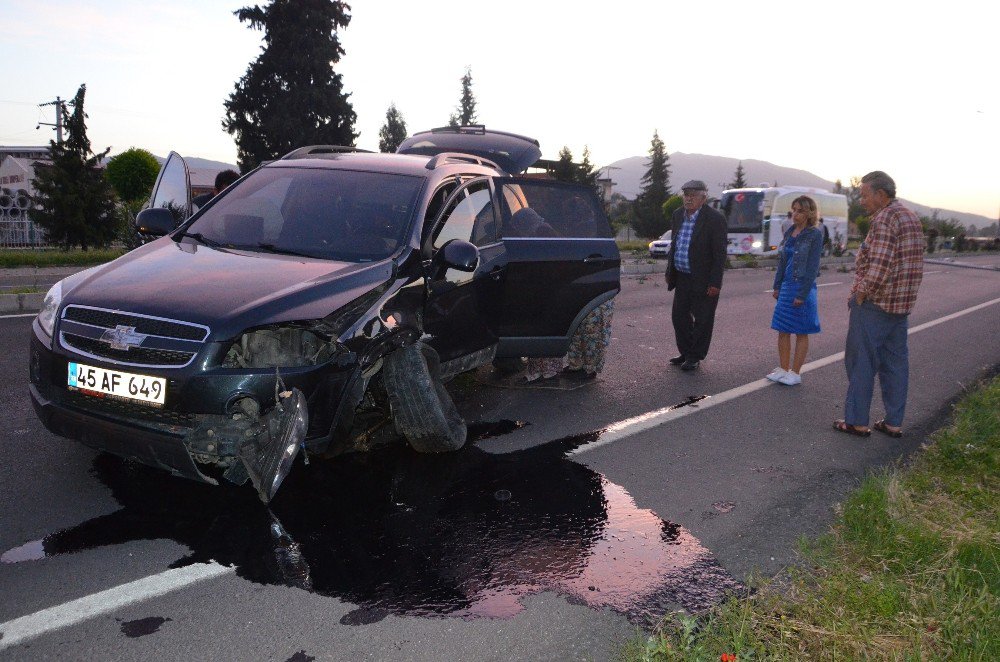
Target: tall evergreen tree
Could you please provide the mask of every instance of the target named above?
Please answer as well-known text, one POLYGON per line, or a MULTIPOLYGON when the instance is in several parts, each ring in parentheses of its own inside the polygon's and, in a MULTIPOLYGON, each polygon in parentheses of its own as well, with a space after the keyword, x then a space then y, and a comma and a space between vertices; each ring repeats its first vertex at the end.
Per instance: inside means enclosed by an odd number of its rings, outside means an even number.
POLYGON ((81 85, 73 101, 68 104, 74 109, 70 114, 65 104, 61 110, 62 123, 68 139, 62 144, 50 141, 51 164, 37 163, 36 168, 34 207, 29 212, 30 218, 45 231, 48 240, 66 249, 78 245, 85 251, 94 246, 104 246, 111 242, 117 230, 113 189, 100 168, 101 162, 110 151, 110 147, 99 154, 93 153, 86 132, 84 105, 86 86, 81 85))
POLYGON ((551 174, 556 180, 566 182, 577 182, 578 173, 578 166, 574 163, 572 154, 568 146, 564 146, 559 153, 559 158, 551 174))
POLYGON ((449 126, 455 127, 476 124, 478 120, 476 113, 476 107, 477 103, 472 90, 472 81, 471 68, 467 67, 464 75, 461 80, 462 88, 461 96, 459 104, 456 108, 457 112, 451 115, 449 121, 449 126))
POLYGON ((670 222, 662 215, 663 205, 671 195, 669 180, 669 160, 664 143, 658 135, 658 131, 654 131, 649 152, 650 158, 647 164, 648 169, 641 179, 642 188, 635 201, 633 227, 639 236, 647 238, 659 237, 667 228, 670 222))
POLYGON ((405 121, 393 102, 386 111, 386 120, 379 133, 380 140, 379 147, 380 152, 387 153, 394 152, 407 136, 407 129, 405 121))
POLYGON ((585 145, 583 152, 582 160, 578 167, 577 182, 590 187, 600 196, 601 192, 597 182, 599 175, 599 170, 592 164, 589 146, 585 145))
POLYGON ((745 176, 745 172, 742 165, 742 161, 739 161, 737 168, 734 174, 734 180, 728 184, 727 188, 735 189, 738 188, 745 188, 747 184, 745 176))
POLYGON ((350 23, 350 6, 341 0, 274 0, 265 6, 243 7, 234 13, 241 22, 247 22, 250 29, 263 30, 264 45, 258 58, 252 62, 225 104, 226 113, 222 121, 222 127, 236 139, 239 168, 244 171, 257 166, 261 161, 276 158, 300 146, 314 144, 353 145, 357 135, 354 131, 356 116, 348 94, 343 91, 342 76, 333 70, 344 54, 336 31, 350 23))

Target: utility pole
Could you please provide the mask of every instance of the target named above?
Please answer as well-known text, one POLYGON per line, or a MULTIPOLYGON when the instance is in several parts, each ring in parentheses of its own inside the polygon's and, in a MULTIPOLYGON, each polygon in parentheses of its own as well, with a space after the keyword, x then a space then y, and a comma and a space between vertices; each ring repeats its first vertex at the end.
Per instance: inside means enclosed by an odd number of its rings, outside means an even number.
POLYGON ((54 105, 56 110, 56 120, 54 124, 52 123, 39 122, 36 127, 36 131, 41 125, 54 126, 57 134, 57 144, 61 146, 62 140, 63 117, 64 103, 58 95, 55 101, 39 104, 39 107, 54 105))

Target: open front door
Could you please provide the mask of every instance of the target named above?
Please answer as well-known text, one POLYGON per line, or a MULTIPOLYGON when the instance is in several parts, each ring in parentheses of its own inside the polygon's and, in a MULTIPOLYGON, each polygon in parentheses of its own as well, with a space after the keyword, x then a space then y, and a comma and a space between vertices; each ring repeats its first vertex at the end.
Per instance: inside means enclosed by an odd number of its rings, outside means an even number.
POLYGON ((171 151, 161 169, 153 189, 147 207, 152 208, 168 208, 174 216, 176 226, 191 216, 192 210, 190 191, 190 176, 188 167, 184 159, 175 152, 171 151))

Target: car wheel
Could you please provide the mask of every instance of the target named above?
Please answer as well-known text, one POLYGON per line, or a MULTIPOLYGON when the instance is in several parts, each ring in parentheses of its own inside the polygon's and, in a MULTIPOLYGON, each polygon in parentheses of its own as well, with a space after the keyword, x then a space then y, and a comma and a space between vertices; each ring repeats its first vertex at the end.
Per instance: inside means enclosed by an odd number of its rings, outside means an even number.
POLYGON ((383 370, 383 378, 395 427, 407 440, 416 451, 424 453, 438 453, 458 450, 466 441, 467 427, 439 377, 440 362, 436 351, 420 342, 395 350, 386 358, 383 370))

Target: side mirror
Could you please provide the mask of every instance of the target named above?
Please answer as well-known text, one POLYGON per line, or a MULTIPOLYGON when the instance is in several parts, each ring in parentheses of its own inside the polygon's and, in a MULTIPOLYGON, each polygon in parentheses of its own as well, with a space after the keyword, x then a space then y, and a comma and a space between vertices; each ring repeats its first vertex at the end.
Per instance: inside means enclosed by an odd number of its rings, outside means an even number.
POLYGON ((140 233, 155 236, 163 236, 174 230, 176 226, 174 215, 170 209, 161 207, 159 208, 148 208, 139 212, 136 217, 134 223, 136 230, 140 233))
POLYGON ((478 265, 479 257, 479 252, 477 247, 469 242, 457 239, 454 239, 449 241, 443 246, 438 254, 442 263, 447 267, 466 272, 473 272, 478 265))
POLYGON ((449 268, 465 272, 473 272, 477 268, 479 260, 479 252, 477 247, 470 242, 458 239, 452 239, 445 243, 438 251, 434 257, 432 271, 434 279, 442 277, 449 268))

